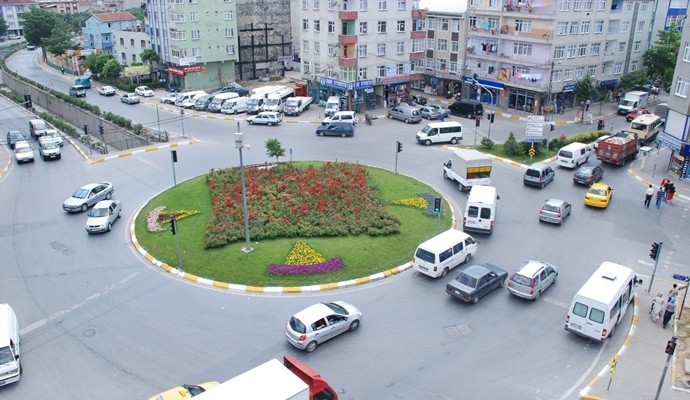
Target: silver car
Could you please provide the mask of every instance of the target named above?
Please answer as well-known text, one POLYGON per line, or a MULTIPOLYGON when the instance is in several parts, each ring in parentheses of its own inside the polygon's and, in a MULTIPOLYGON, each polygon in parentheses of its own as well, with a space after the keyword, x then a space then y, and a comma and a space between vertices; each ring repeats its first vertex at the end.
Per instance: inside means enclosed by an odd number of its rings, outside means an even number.
POLYGON ((438 111, 435 109, 430 107, 424 106, 418 108, 422 116, 422 118, 429 119, 439 119, 440 115, 438 111))
POLYGON ((122 103, 131 104, 135 104, 140 103, 140 98, 137 94, 133 93, 127 93, 122 95, 121 100, 122 103))
POLYGON ((342 301, 336 301, 328 303, 319 303, 311 306, 299 312, 293 316, 285 326, 284 332, 289 342, 297 348, 309 352, 314 351, 318 345, 344 332, 357 330, 363 315, 356 307, 349 303, 342 301))
POLYGON ((111 200, 114 190, 112 183, 108 182, 101 182, 88 184, 80 188, 69 198, 63 203, 63 209, 68 212, 75 212, 86 211, 91 206, 102 200, 111 200))
POLYGON ((441 114, 445 117, 450 117, 451 113, 451 110, 441 105, 433 104, 429 104, 425 106, 427 107, 436 110, 437 113, 441 114))
POLYGON ((567 202, 563 200, 557 199, 548 199, 542 207, 539 212, 539 221, 554 223, 560 225, 562 225, 565 220, 571 213, 571 205, 567 202))
POLYGON ((64 142, 62 134, 58 131, 54 129, 48 129, 43 136, 39 137, 39 143, 43 141, 56 141, 59 145, 61 148, 64 144, 64 142))
POLYGON ((108 232, 112 230, 112 226, 117 219, 121 217, 122 211, 120 202, 115 200, 105 200, 103 201, 99 201, 89 213, 85 228, 88 233, 108 232))
POLYGON ((508 279, 508 289, 511 294, 524 298, 533 300, 537 300, 544 291, 550 286, 555 283, 558 275, 558 269, 554 266, 548 263, 532 260, 528 260, 508 279))
POLYGON ((253 116, 248 117, 247 121, 250 125, 257 124, 264 124, 270 126, 274 125, 278 125, 282 121, 282 117, 280 113, 276 112, 265 111, 253 116))

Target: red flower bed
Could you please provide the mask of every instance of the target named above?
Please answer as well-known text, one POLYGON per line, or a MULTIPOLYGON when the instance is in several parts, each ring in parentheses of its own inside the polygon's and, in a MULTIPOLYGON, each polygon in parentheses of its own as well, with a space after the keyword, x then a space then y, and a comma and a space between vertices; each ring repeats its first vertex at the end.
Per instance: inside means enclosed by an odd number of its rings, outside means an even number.
MULTIPOLYGON (((245 168, 249 223, 252 240, 297 237, 339 236, 365 234, 374 236, 399 233, 399 222, 396 217, 388 214, 376 189, 372 186, 365 169, 358 165, 346 163, 327 163, 319 167, 298 168, 291 165, 280 165, 273 168, 245 168)), ((213 212, 205 236, 206 248, 222 247, 227 244, 244 239, 244 227, 240 177, 238 168, 212 171, 207 178, 213 200, 213 212)))

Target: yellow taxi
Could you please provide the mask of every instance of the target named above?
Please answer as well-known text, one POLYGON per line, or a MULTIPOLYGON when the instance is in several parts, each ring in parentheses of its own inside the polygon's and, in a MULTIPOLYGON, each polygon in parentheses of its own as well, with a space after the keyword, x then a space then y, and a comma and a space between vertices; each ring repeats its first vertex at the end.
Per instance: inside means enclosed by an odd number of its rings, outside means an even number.
POLYGON ((195 385, 184 385, 173 388, 149 398, 149 400, 186 400, 198 395, 219 385, 219 382, 208 382, 195 385))
POLYGON ((601 208, 605 208, 608 206, 612 196, 613 189, 609 185, 602 182, 592 184, 584 197, 584 204, 588 206, 601 208))

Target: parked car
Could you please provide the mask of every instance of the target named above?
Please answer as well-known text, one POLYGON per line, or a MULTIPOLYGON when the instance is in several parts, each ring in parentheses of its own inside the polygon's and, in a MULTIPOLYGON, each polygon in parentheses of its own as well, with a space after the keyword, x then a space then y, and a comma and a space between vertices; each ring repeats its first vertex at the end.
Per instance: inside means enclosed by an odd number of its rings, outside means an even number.
POLYGON ((135 88, 135 94, 136 94, 143 97, 153 97, 155 93, 154 92, 154 91, 147 86, 140 86, 135 88))
POLYGON ((9 131, 7 134, 7 144, 10 148, 11 149, 15 149, 15 145, 17 142, 24 141, 26 140, 24 136, 18 131, 9 131))
POLYGON ((177 93, 173 92, 166 94, 160 98, 160 102, 166 104, 174 104, 177 98, 177 93))
POLYGON ((210 94, 217 94, 231 92, 237 93, 240 97, 246 96, 250 96, 250 91, 247 89, 235 83, 231 84, 229 84, 223 87, 218 88, 213 90, 210 94))
POLYGON ((73 212, 86 211, 91 206, 102 200, 111 200, 114 190, 114 186, 109 182, 101 182, 99 183, 92 183, 83 186, 74 192, 72 196, 63 202, 63 209, 68 212, 73 212))
POLYGON ((516 296, 532 300, 537 300, 546 289, 556 282, 558 274, 558 269, 554 266, 548 263, 532 260, 524 262, 522 266, 518 268, 516 272, 510 276, 507 286, 510 293, 516 296))
POLYGON ((354 124, 349 123, 345 122, 333 122, 325 126, 321 126, 317 127, 316 131, 316 135, 321 136, 333 136, 350 137, 354 135, 354 124))
POLYGON ((625 118, 627 122, 631 122, 632 121, 641 115, 650 114, 651 114, 651 112, 644 108, 640 108, 642 109, 636 109, 627 114, 625 118))
POLYGON ((21 38, 19 35, 11 34, 9 36, 8 34, 8 39, 11 40, 17 40, 21 38))
POLYGON ((424 106, 418 108, 421 114, 422 118, 429 119, 439 119, 440 115, 440 114, 435 108, 424 106))
POLYGON ((14 153, 15 151, 15 157, 18 164, 29 162, 34 162, 34 154, 32 149, 27 141, 19 141, 15 143, 14 153))
POLYGON ((427 99, 427 98, 421 95, 414 95, 413 94, 412 99, 417 105, 426 105, 428 100, 427 99))
POLYGON ((573 176, 573 182, 576 184, 581 184, 590 185, 599 181, 603 177, 604 171, 602 167, 598 165, 593 165, 587 164, 579 167, 573 176))
POLYGON ((595 150, 598 148, 599 143, 607 139, 612 137, 612 135, 603 135, 599 137, 594 141, 593 146, 595 150))
POLYGON ((499 287, 504 287, 508 276, 507 272, 501 268, 492 264, 487 263, 479 265, 472 265, 464 270, 453 280, 446 285, 446 293, 451 295, 465 302, 477 303, 479 299, 499 287))
POLYGON ((117 219, 121 217, 122 211, 120 201, 114 200, 103 200, 98 202, 88 214, 88 218, 86 222, 85 228, 88 233, 94 233, 107 232, 111 231, 113 225, 117 219))
POLYGON ((314 351, 318 345, 347 331, 354 331, 358 329, 362 316, 362 312, 353 305, 344 301, 337 301, 328 303, 318 303, 307 308, 293 315, 285 326, 284 332, 289 342, 297 348, 309 352, 314 351))
POLYGON ((101 95, 106 96, 114 96, 116 93, 116 89, 111 86, 103 86, 98 89, 98 93, 101 95))
POLYGON ((128 104, 135 104, 140 103, 140 98, 137 94, 133 93, 125 93, 127 94, 123 94, 121 98, 121 102, 128 104))
POLYGON ((607 208, 609 204, 612 197, 613 189, 608 185, 602 182, 594 183, 587 192, 584 199, 584 204, 588 206, 602 208, 607 208))
POLYGON ((445 119, 445 117, 449 117, 451 114, 451 110, 448 108, 444 106, 435 104, 427 104, 426 106, 430 108, 435 109, 438 113, 443 115, 445 119))
POLYGON ((251 116, 247 118, 247 122, 251 125, 256 124, 264 124, 269 126, 276 125, 282 122, 282 118, 281 114, 277 112, 272 112, 267 111, 261 112, 259 114, 251 116))
POLYGON ((559 225, 562 225, 564 221, 571 213, 571 205, 566 201, 559 199, 547 199, 539 212, 539 222, 546 222, 555 223, 559 225))

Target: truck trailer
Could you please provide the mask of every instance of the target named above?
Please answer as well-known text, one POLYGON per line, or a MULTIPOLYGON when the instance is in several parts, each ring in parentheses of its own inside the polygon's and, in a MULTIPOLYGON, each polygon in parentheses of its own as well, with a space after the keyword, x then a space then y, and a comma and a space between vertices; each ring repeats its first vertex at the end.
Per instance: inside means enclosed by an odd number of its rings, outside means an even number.
POLYGON ((596 150, 597 159, 601 161, 621 166, 627 162, 636 158, 639 148, 639 139, 634 133, 626 131, 622 131, 600 142, 599 143, 596 150))
POLYGON ((476 150, 456 150, 452 152, 451 159, 444 164, 444 170, 443 174, 444 178, 456 181, 461 191, 470 191, 473 185, 491 185, 490 177, 492 166, 492 157, 489 156, 476 150))

